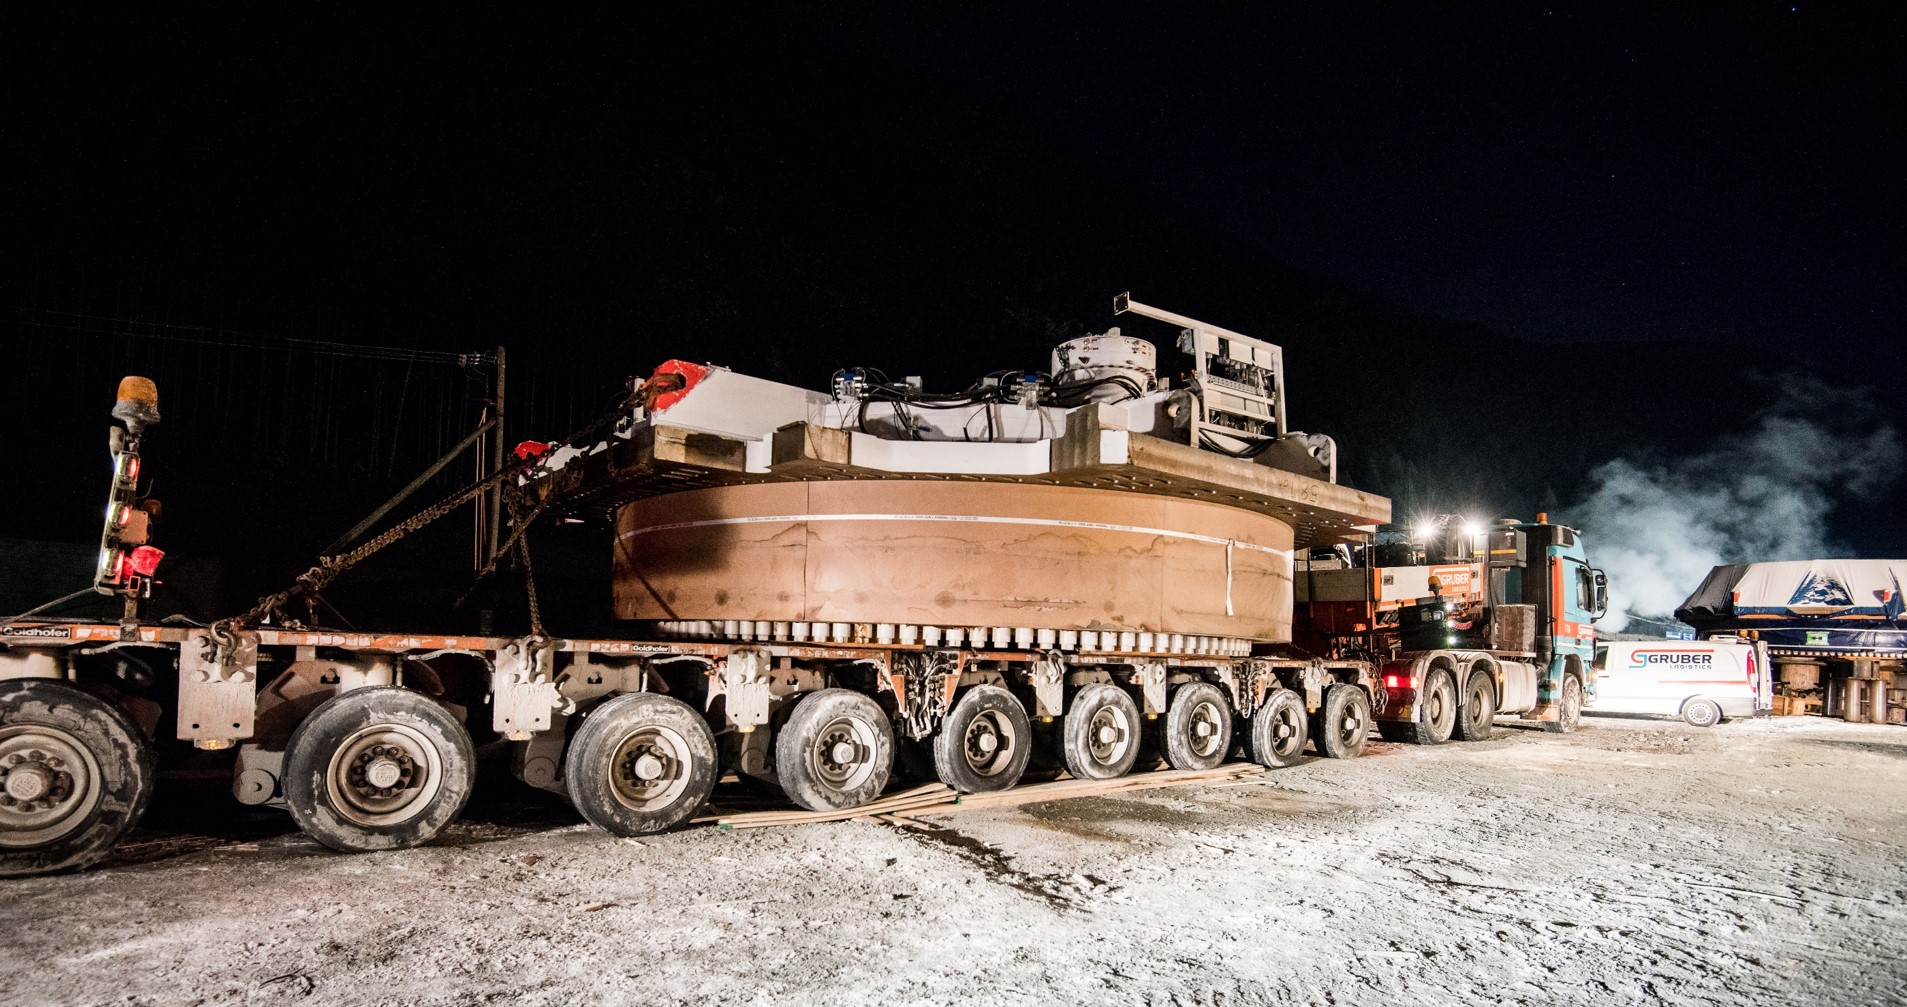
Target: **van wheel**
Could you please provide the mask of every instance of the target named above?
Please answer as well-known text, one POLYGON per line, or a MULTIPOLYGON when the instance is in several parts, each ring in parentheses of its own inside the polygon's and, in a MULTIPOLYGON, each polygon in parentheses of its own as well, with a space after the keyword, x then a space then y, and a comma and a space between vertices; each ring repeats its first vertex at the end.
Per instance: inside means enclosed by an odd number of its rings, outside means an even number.
POLYGON ((1472 672, 1465 686, 1463 700, 1454 731, 1454 738, 1465 741, 1487 741, 1493 733, 1495 712, 1495 687, 1489 675, 1482 671, 1472 672))
POLYGON ((1688 700, 1682 707, 1681 717, 1689 726, 1701 728, 1711 727, 1720 722, 1723 716, 1717 703, 1711 700, 1699 697, 1688 700))

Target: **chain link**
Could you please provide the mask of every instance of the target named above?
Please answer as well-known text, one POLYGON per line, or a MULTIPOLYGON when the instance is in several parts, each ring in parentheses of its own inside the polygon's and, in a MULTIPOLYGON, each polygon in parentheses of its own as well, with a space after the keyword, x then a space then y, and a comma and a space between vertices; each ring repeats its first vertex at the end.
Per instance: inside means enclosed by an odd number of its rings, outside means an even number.
MULTIPOLYGON (((282 605, 301 595, 315 598, 339 576, 384 549, 450 513, 504 481, 538 466, 541 456, 529 456, 503 468, 402 521, 344 554, 321 557, 316 565, 296 577, 289 588, 262 598, 247 612, 212 624, 211 631, 220 640, 229 640, 235 631, 259 624, 267 615, 282 614, 282 605)), ((498 558, 515 550, 525 566, 533 634, 541 639, 544 634, 525 532, 555 498, 542 498, 526 518, 518 521, 524 489, 510 484, 506 488, 513 526, 510 538, 479 574, 477 584, 494 571, 498 558)), ((639 389, 634 389, 630 398, 561 442, 571 444, 593 437, 628 414, 639 389)))

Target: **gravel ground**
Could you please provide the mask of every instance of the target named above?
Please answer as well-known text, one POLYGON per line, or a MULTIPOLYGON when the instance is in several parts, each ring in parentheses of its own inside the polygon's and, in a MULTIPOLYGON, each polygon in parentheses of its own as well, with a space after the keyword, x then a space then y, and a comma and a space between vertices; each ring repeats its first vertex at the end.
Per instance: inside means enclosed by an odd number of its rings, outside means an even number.
POLYGON ((1896 951, 1907 921, 1907 730, 1804 718, 1735 722, 1702 732, 1664 721, 1591 717, 1577 735, 1551 736, 1504 721, 1495 741, 1422 749, 1376 743, 1356 762, 1313 761, 1242 784, 1194 786, 934 817, 920 828, 851 822, 732 832, 701 828, 634 841, 594 832, 564 808, 500 785, 436 846, 387 854, 334 856, 292 832, 284 817, 170 795, 112 863, 82 875, 0 882, 0 1003, 218 1004, 1077 1003, 1185 1005, 1308 1004, 1907 1004, 1907 964, 1896 951))

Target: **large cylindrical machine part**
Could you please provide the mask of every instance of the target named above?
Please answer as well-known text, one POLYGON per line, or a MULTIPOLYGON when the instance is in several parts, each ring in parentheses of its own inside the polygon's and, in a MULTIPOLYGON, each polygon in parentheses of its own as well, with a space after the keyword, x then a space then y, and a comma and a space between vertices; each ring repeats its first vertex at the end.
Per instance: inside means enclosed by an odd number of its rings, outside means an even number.
POLYGON ((1811 690, 1819 687, 1821 678, 1822 666, 1816 663, 1779 662, 1779 680, 1785 685, 1794 690, 1811 690))
POLYGON ((1871 683, 1860 679, 1848 678, 1842 684, 1842 718, 1848 722, 1864 722, 1867 718, 1867 689, 1871 683))
POLYGON ((939 480, 820 480, 698 489, 635 501, 618 512, 615 591, 616 614, 622 619, 921 624, 1065 631, 1114 630, 1182 634, 1281 642, 1290 640, 1292 528, 1274 517, 1220 504, 1124 491, 1013 483, 939 480))

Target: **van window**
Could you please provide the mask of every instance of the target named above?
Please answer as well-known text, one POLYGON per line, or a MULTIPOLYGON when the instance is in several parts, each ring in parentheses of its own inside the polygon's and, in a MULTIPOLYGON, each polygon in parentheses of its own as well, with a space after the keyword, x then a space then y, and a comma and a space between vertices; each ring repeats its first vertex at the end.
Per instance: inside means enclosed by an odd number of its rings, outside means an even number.
POLYGON ((1607 645, 1596 647, 1593 662, 1593 666, 1598 670, 1606 670, 1608 654, 1610 649, 1607 645))

